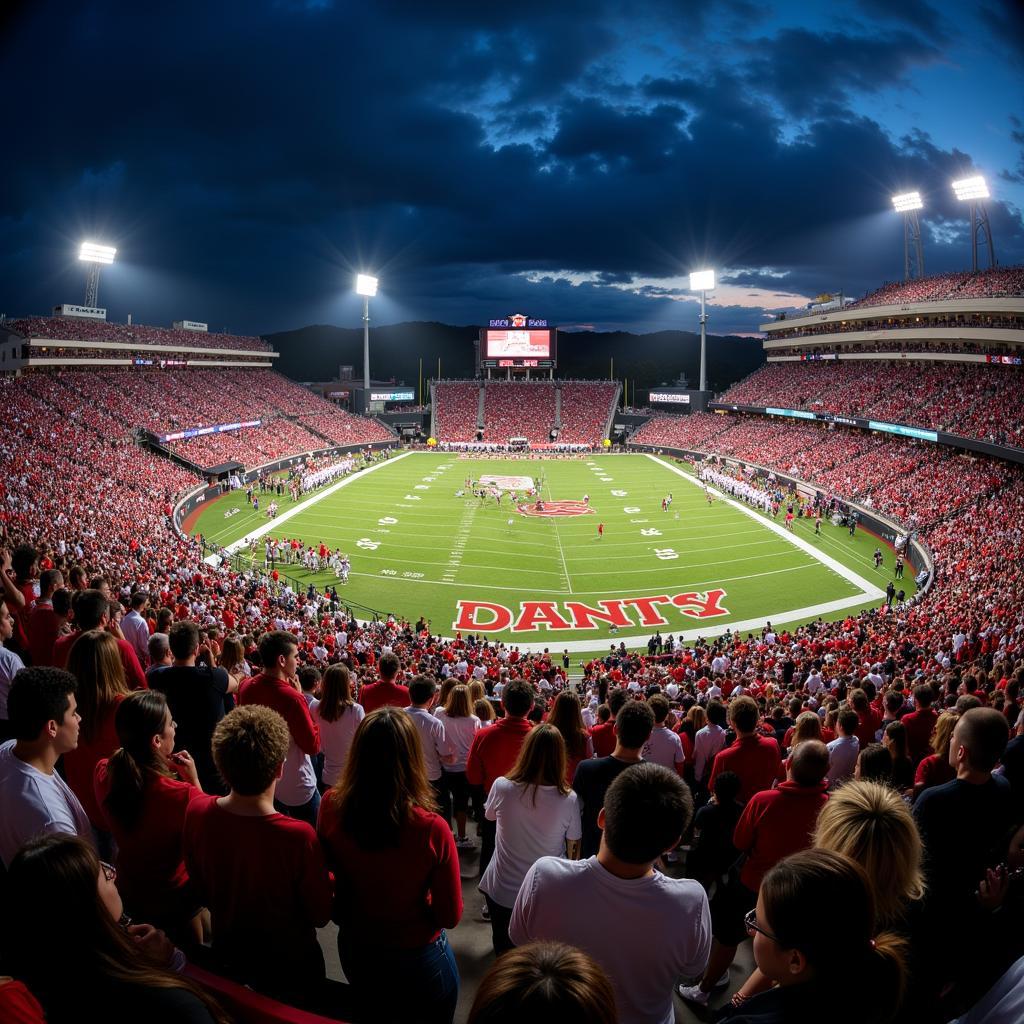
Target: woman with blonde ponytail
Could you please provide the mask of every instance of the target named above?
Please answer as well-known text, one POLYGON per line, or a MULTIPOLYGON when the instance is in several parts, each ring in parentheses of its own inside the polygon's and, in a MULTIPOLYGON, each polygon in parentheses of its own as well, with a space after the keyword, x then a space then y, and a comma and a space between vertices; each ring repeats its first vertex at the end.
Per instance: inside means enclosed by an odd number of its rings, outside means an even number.
POLYGON ((183 860, 181 840, 186 809, 193 800, 204 798, 194 761, 187 751, 174 752, 175 726, 164 694, 154 690, 134 692, 119 704, 114 723, 121 746, 112 755, 96 764, 95 795, 117 844, 118 886, 130 916, 157 924, 183 944, 203 942, 209 935, 209 912, 198 903, 191 890, 183 860))
POLYGON ((811 1024, 826 1019, 832 1024, 889 1021, 899 1010, 906 982, 905 941, 894 932, 878 932, 873 888, 863 868, 851 858, 831 850, 813 849, 788 856, 768 871, 762 882, 756 907, 747 916, 747 929, 753 940, 753 952, 759 971, 775 986, 727 1009, 719 1019, 734 1024, 811 1024))

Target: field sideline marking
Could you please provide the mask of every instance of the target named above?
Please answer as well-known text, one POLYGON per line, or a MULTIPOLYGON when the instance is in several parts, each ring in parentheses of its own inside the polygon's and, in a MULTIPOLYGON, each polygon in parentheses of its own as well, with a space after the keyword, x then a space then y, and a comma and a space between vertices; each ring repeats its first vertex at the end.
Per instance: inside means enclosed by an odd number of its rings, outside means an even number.
MULTIPOLYGON (((766 520, 750 507, 723 494, 716 487, 712 489, 720 499, 811 556, 819 562, 862 590, 866 600, 873 600, 885 596, 885 592, 844 564, 817 549, 807 541, 774 522, 766 520)), ((701 487, 702 483, 690 474, 649 453, 645 453, 647 458, 679 476, 696 487, 701 487)))
POLYGON ((386 466, 391 465, 408 457, 413 452, 406 452, 355 473, 352 473, 310 498, 305 502, 285 511, 226 547, 225 551, 229 554, 233 554, 247 546, 252 539, 261 537, 275 530, 278 524, 285 522, 330 496, 342 488, 361 478, 386 466))

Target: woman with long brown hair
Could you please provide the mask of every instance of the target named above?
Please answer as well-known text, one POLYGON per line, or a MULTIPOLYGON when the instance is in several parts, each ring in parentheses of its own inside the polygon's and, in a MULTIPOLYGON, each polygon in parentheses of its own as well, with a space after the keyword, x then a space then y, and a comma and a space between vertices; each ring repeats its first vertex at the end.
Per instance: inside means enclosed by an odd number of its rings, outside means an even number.
POLYGON ((454 761, 443 766, 445 783, 452 797, 453 813, 458 834, 456 842, 459 848, 471 848, 476 844, 466 835, 467 815, 471 793, 466 774, 466 766, 469 752, 474 736, 481 726, 480 721, 473 712, 469 697, 469 687, 459 682, 449 692, 443 715, 437 715, 444 720, 446 738, 454 754, 454 761))
POLYGON ((127 685, 118 643, 114 636, 105 630, 96 629, 82 633, 72 646, 68 657, 67 668, 78 680, 76 695, 81 722, 78 747, 63 756, 67 782, 81 802, 97 834, 97 840, 101 855, 109 855, 111 851, 107 822, 95 796, 93 778, 96 765, 103 758, 108 757, 120 746, 115 725, 115 716, 118 706, 131 692, 127 685))
POLYGON ((99 860, 91 846, 80 838, 59 834, 30 840, 12 860, 8 873, 5 909, 17 926, 4 929, 5 963, 43 1004, 49 1024, 77 1024, 87 1007, 104 1021, 120 1024, 142 1020, 163 1021, 172 1020, 186 1024, 226 1024, 227 1017, 206 993, 168 966, 181 956, 160 932, 147 925, 133 925, 125 915, 116 884, 117 870, 99 860))
POLYGON ((341 663, 328 666, 321 679, 321 698, 310 703, 311 719, 318 726, 324 759, 322 792, 334 785, 340 778, 350 751, 356 729, 365 716, 364 708, 355 701, 352 695, 351 675, 347 667, 341 663))
POLYGON ((580 701, 577 695, 572 690, 563 690, 556 698, 546 721, 558 730, 564 739, 566 748, 566 781, 570 786, 575 774, 575 770, 580 761, 593 756, 593 743, 583 723, 580 701))
POLYGON ((582 833, 579 800, 565 780, 566 750, 561 733, 552 724, 539 724, 527 734, 513 768, 506 776, 497 778, 491 788, 485 807, 486 818, 497 822, 495 851, 480 881, 490 914, 494 951, 498 956, 512 947, 508 931, 516 896, 526 875, 537 860, 545 856, 578 856, 582 833))
POLYGON ((456 927, 463 913, 458 853, 450 828, 437 812, 433 792, 426 776, 419 735, 409 713, 387 705, 369 714, 356 730, 350 754, 338 783, 326 794, 321 805, 318 832, 336 881, 333 919, 339 926, 338 947, 341 963, 355 997, 358 1018, 385 1022, 413 1020, 450 1024, 458 1001, 459 975, 444 929, 456 927))
POLYGON ((187 806, 203 795, 195 764, 187 750, 174 753, 176 723, 172 719, 165 695, 154 690, 134 692, 121 702, 114 717, 120 747, 109 757, 98 761, 95 773, 95 794, 117 846, 118 889, 134 917, 154 923, 182 942, 201 943, 209 938, 210 916, 192 892, 183 860, 182 837, 187 806))

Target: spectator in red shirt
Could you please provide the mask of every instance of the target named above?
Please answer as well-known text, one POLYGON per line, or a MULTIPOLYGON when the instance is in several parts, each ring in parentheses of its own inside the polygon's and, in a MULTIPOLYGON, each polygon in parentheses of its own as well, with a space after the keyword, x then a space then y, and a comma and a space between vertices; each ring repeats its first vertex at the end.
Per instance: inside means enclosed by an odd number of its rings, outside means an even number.
POLYGON ((20 544, 12 553, 5 549, 0 552, 0 579, 10 613, 14 620, 14 635, 8 645, 25 659, 29 656, 29 635, 27 629, 28 616, 32 605, 38 596, 37 579, 39 572, 39 556, 35 548, 28 544, 20 544))
POLYGON ((956 776, 956 770, 950 763, 949 750, 954 729, 959 716, 955 711, 947 711, 938 716, 931 742, 932 753, 919 762, 914 779, 913 794, 915 801, 925 789, 951 782, 956 776))
POLYGON ((680 987, 680 995, 691 1002, 706 1006, 713 987, 732 962, 739 945, 747 935, 743 917, 756 905, 758 890, 767 871, 785 857, 811 846, 818 815, 828 798, 826 776, 829 764, 828 750, 821 741, 808 740, 796 746, 791 757, 787 779, 776 788, 756 792, 746 805, 734 832, 733 845, 747 855, 738 876, 730 876, 729 882, 717 891, 711 905, 714 941, 707 967, 699 984, 680 987))
POLYGON ((211 909, 214 953, 226 973, 266 995, 314 1012, 322 1011, 325 965, 315 931, 330 919, 332 888, 316 833, 308 824, 277 812, 274 806, 275 787, 282 774, 290 740, 287 724, 278 713, 264 706, 237 707, 218 724, 213 736, 213 756, 219 773, 231 789, 226 797, 193 800, 186 811, 183 843, 186 868, 199 900, 211 909))
MULTIPOLYGON (((532 725, 527 717, 534 706, 534 692, 529 683, 521 679, 513 679, 502 690, 502 704, 506 714, 493 725, 478 731, 470 748, 465 772, 470 785, 480 787, 485 801, 496 778, 506 774, 514 766, 523 742, 532 725)), ((497 824, 486 819, 481 822, 481 842, 480 871, 481 877, 494 853, 497 824)))
MULTIPOLYGON (((603 720, 591 730, 591 736, 595 757, 607 757, 612 755, 616 745, 615 722, 619 712, 629 699, 628 692, 621 688, 615 688, 608 696, 606 705, 608 713, 608 718, 603 720)), ((601 710, 599 707, 598 714, 600 719, 601 710)))
MULTIPOLYGON (((109 599, 99 590, 91 589, 75 594, 72 603, 74 622, 78 631, 59 638, 53 646, 53 662, 55 667, 64 668, 67 663, 69 650, 82 633, 97 629, 107 630, 110 624, 109 599)), ((146 689, 147 685, 141 665, 132 647, 122 638, 115 636, 124 668, 125 679, 129 689, 146 689)))
POLYGON ((915 707, 914 711, 904 716, 901 720, 906 729, 906 734, 908 753, 915 765, 928 756, 931 746, 932 735, 939 716, 932 706, 935 696, 932 686, 928 684, 920 684, 914 688, 913 694, 915 707))
POLYGON ((360 692, 359 701, 367 715, 381 706, 409 707, 411 703, 408 687, 394 683, 400 669, 400 661, 395 654, 388 652, 381 657, 378 668, 380 678, 379 682, 363 686, 360 692))
POLYGON ((770 788, 776 780, 784 777, 779 746, 775 739, 759 735, 757 731, 759 714, 756 702, 751 697, 743 696, 731 701, 728 711, 730 723, 738 736, 733 745, 716 754, 708 787, 713 792, 716 775, 722 771, 732 771, 740 777, 740 789, 739 800, 744 803, 759 791, 770 788))
POLYGON ((70 610, 69 593, 63 589, 63 577, 61 571, 54 569, 47 569, 39 576, 40 596, 31 607, 27 617, 27 629, 29 640, 29 652, 32 664, 38 666, 52 665, 54 645, 67 618, 70 610), (54 599, 58 599, 59 611, 54 607, 54 599))
POLYGON ((195 764, 187 750, 174 753, 175 728, 165 696, 160 691, 140 691, 127 696, 116 709, 115 724, 120 747, 111 757, 97 762, 94 783, 96 799, 117 845, 118 888, 132 918, 156 924, 181 943, 201 943, 209 938, 209 913, 193 894, 183 860, 182 841, 186 811, 192 802, 203 797, 195 764))
POLYGON ((357 1020, 412 1020, 451 1024, 458 998, 459 974, 445 931, 458 925, 463 909, 458 854, 450 827, 436 811, 434 793, 427 779, 418 731, 409 714, 386 706, 368 715, 359 725, 340 781, 324 796, 318 830, 329 864, 338 882, 332 917, 338 923, 338 954, 355 999, 357 1020))
POLYGON ((882 724, 882 716, 876 709, 871 706, 866 693, 863 689, 858 688, 851 691, 849 698, 849 703, 858 716, 858 725, 855 734, 862 750, 875 741, 875 737, 882 724))
POLYGON ((264 635, 260 640, 259 651, 264 670, 261 674, 246 681, 238 691, 239 706, 259 704, 273 709, 284 719, 289 728, 290 740, 283 771, 275 793, 275 806, 278 811, 306 822, 315 828, 320 801, 312 759, 320 750, 319 732, 310 715, 308 703, 303 696, 297 677, 297 641, 293 634, 276 630, 264 635))

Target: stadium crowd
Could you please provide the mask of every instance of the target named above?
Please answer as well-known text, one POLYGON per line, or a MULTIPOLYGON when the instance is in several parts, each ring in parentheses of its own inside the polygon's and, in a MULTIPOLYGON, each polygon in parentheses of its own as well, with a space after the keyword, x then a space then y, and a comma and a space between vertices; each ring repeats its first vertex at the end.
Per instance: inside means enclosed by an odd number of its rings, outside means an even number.
MULTIPOLYGON (((750 417, 655 418, 633 438, 654 445, 704 446, 778 469, 805 451, 808 480, 826 476, 918 529, 935 554, 939 581, 922 600, 785 630, 771 627, 688 643, 656 634, 640 654, 619 645, 585 663, 570 687, 570 658, 465 636, 443 641, 423 621, 358 624, 329 592, 296 593, 274 576, 206 563, 201 545, 174 532, 172 498, 195 478, 121 440, 116 413, 44 374, 0 382, 10 429, 0 441, 0 698, 0 848, 11 927, 1 942, 0 1013, 60 1023, 100 1005, 109 1020, 289 1019, 273 1000, 345 1021, 452 1021, 460 984, 448 934, 465 916, 460 870, 475 861, 497 958, 475 995, 470 1022, 542 1020, 669 1024, 675 995, 704 1006, 747 938, 756 964, 721 1017, 736 1024, 828 1020, 947 1021, 1020 976, 1020 896, 1013 872, 1023 866, 1024 626, 1024 479, 1016 468, 895 439, 750 417), (328 980, 316 930, 334 920, 346 986, 328 980)), ((1011 991, 1002 1020, 1020 1011, 1011 991)))
POLYGON ((485 419, 484 440, 500 444, 507 443, 512 437, 525 437, 531 444, 548 442, 556 420, 554 383, 541 381, 518 382, 488 381, 484 388, 484 411, 485 419))
POLYGON ((559 442, 598 444, 607 435, 606 428, 612 410, 612 405, 617 393, 617 385, 607 382, 565 382, 560 385, 561 399, 560 413, 561 427, 558 436, 559 442))
POLYGON ((436 384, 434 390, 434 429, 438 438, 446 441, 465 442, 475 440, 477 435, 479 406, 481 386, 477 381, 443 381, 436 384))
POLYGON ((135 324, 120 324, 96 319, 57 316, 53 317, 31 317, 7 320, 4 326, 28 339, 41 338, 57 340, 108 341, 138 345, 155 345, 185 348, 218 348, 242 351, 270 351, 270 347, 258 337, 165 328, 135 324))

